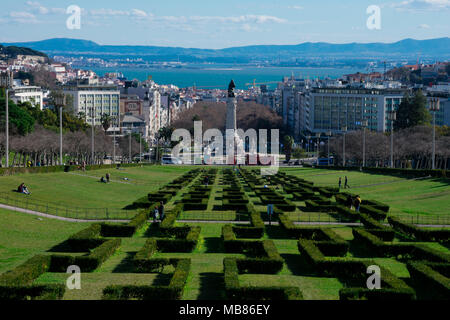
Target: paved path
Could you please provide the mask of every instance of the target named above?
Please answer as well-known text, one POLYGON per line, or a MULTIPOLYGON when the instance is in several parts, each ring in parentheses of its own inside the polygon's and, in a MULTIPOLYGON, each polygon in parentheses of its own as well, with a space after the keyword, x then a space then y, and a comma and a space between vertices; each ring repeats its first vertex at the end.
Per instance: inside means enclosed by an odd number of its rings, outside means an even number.
POLYGON ((129 220, 100 220, 76 219, 57 216, 26 209, 21 208, 2 204, 0 204, 0 208, 13 211, 24 213, 41 217, 46 218, 64 221, 71 222, 85 223, 86 222, 110 222, 114 223, 115 222, 119 223, 124 222, 129 222, 129 220))
MULTIPOLYGON (((78 219, 62 217, 39 212, 35 211, 12 206, 0 204, 0 208, 4 209, 28 214, 50 219, 53 219, 62 221, 82 223, 91 222, 98 222, 121 223, 127 223, 131 220, 124 219, 122 220, 106 219, 97 219, 93 220, 87 219, 78 219)), ((177 220, 177 222, 184 223, 213 223, 230 224, 228 223, 236 224, 240 224, 247 225, 251 223, 248 221, 234 221, 228 220, 224 221, 218 220, 177 220)), ((362 223, 354 223, 332 222, 294 222, 295 225, 327 225, 350 226, 362 226, 362 223)), ((443 228, 450 227, 450 225, 429 225, 417 224, 416 226, 420 227, 437 228, 443 228)), ((279 225, 279 222, 272 222, 271 225, 279 225)), ((269 225, 269 222, 265 222, 265 225, 269 225)), ((389 224, 384 224, 387 226, 389 224)))

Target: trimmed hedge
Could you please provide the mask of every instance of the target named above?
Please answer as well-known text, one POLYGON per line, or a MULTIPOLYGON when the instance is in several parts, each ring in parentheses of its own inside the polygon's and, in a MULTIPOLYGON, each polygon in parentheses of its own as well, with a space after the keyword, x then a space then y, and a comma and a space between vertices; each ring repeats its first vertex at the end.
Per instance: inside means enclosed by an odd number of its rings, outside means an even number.
POLYGON ((101 228, 102 230, 101 224, 92 224, 92 225, 71 236, 67 241, 69 245, 74 252, 84 252, 96 247, 102 244, 105 240, 101 238, 101 228))
MULTIPOLYGON (((43 166, 39 167, 29 167, 31 168, 20 167, 0 168, 0 176, 12 175, 17 174, 34 174, 49 173, 62 172, 75 171, 79 170, 79 166, 43 166)), ((87 165, 86 168, 87 171, 97 170, 104 169, 108 169, 108 168, 112 169, 116 168, 116 165, 87 165)), ((146 166, 151 164, 121 164, 121 167, 136 167, 146 165, 146 166)))
MULTIPOLYGON (((450 175, 448 171, 444 170, 415 169, 388 168, 378 167, 365 167, 362 172, 369 173, 387 175, 399 176, 404 177, 425 177, 429 176, 439 178, 448 178, 450 175)), ((316 168, 335 170, 361 171, 361 167, 353 167, 331 166, 316 166, 316 168)))
POLYGON ((450 237, 450 228, 444 229, 424 229, 417 227, 414 225, 402 222, 399 218, 395 217, 388 217, 388 221, 393 228, 398 231, 407 235, 408 237, 422 241, 441 242, 449 241, 450 237))
POLYGON ((126 300, 130 299, 147 300, 181 300, 191 265, 191 259, 160 259, 160 263, 167 265, 171 264, 175 264, 175 271, 168 286, 141 286, 129 285, 125 286, 115 285, 106 287, 103 291, 103 299, 110 300, 126 300))
POLYGON ((120 247, 121 243, 121 239, 111 239, 113 240, 108 240, 98 247, 92 250, 88 255, 84 256, 56 255, 50 255, 51 261, 49 272, 66 272, 68 266, 73 265, 78 265, 82 272, 91 272, 96 269, 112 255, 120 247))
MULTIPOLYGON (((410 261, 407 263, 407 267, 410 274, 410 277, 416 286, 420 287, 420 289, 433 299, 450 300, 450 279, 446 276, 436 271, 433 265, 429 265, 425 262, 421 261, 410 261)), ((444 268, 449 268, 450 264, 441 264, 444 268)))
POLYGON ((244 287, 240 286, 238 276, 240 272, 245 271, 244 269, 239 270, 239 263, 237 258, 224 258, 223 262, 224 268, 224 278, 226 295, 229 300, 302 300, 303 298, 300 290, 296 287, 244 287))
POLYGON ((51 262, 51 257, 48 255, 36 255, 29 259, 25 262, 14 269, 0 275, 0 285, 5 286, 25 286, 30 284, 37 278, 41 275, 49 270, 51 262))
POLYGON ((58 300, 62 298, 65 292, 66 285, 61 284, 50 284, 46 285, 42 285, 20 286, 4 286, 0 285, 0 300, 15 300, 13 301, 22 300, 58 300))
POLYGON ((396 257, 402 260, 426 260, 432 262, 439 262, 450 263, 450 255, 421 244, 395 243, 386 243, 374 235, 365 230, 358 228, 354 228, 352 230, 355 240, 362 243, 368 247, 374 255, 381 257, 396 257))

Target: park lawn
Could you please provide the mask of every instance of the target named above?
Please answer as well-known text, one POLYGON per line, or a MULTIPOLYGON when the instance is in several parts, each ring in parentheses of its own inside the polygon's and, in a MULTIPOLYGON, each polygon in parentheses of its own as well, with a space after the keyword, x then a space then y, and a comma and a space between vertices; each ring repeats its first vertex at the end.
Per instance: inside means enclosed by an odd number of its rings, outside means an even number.
POLYGON ((71 235, 87 227, 89 223, 75 223, 43 218, 31 215, 0 209, 0 273, 11 270, 36 254, 41 254, 67 239, 71 235))
POLYGON ((440 179, 434 179, 412 180, 396 177, 364 173, 353 171, 335 171, 335 170, 291 168, 283 170, 287 173, 300 177, 313 182, 317 185, 330 186, 338 187, 338 180, 341 176, 344 184, 344 176, 348 176, 350 189, 341 191, 347 191, 358 194, 364 199, 381 201, 391 206, 391 214, 408 214, 413 216, 420 215, 427 216, 425 215, 436 216, 450 213, 450 184, 448 180, 440 179))
MULTIPOLYGON (((64 215, 64 207, 71 209, 82 208, 88 208, 92 209, 104 208, 120 210, 140 198, 168 183, 188 171, 189 167, 167 166, 145 166, 141 167, 125 168, 120 170, 114 169, 106 169, 82 172, 80 171, 68 173, 24 174, 0 177, 0 203, 5 203, 5 197, 9 198, 8 204, 17 205, 22 207, 27 205, 34 210, 33 204, 39 204, 38 210, 42 211, 45 204, 49 203, 51 207, 60 207, 59 215, 64 215), (22 181, 28 186, 32 194, 28 196, 14 192, 22 181), (99 177, 103 176, 110 171, 112 183, 104 184, 99 182, 99 177), (129 180, 123 180, 126 176, 129 180)), ((56 214, 53 211, 49 213, 56 214)))

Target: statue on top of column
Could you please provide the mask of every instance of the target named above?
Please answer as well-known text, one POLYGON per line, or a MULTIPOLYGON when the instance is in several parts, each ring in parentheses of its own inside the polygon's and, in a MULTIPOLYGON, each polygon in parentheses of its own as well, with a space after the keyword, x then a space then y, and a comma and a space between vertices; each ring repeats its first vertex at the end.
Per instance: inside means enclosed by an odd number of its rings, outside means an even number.
POLYGON ((230 98, 234 98, 235 96, 234 90, 236 86, 235 85, 234 80, 231 80, 231 81, 228 88, 228 97, 230 98))

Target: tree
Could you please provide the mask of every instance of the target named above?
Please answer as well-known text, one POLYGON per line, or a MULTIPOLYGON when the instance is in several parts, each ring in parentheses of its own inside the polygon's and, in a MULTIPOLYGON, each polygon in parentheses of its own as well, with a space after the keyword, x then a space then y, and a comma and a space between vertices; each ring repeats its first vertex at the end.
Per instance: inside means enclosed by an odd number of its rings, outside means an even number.
POLYGON ((426 107, 427 101, 421 90, 418 90, 413 97, 406 95, 403 100, 399 106, 397 113, 397 119, 394 123, 394 129, 397 130, 412 127, 429 124, 432 117, 426 107))
POLYGON ((111 118, 108 114, 104 113, 103 115, 102 113, 101 120, 102 126, 105 132, 110 128, 111 124, 111 118))
POLYGON ((294 141, 293 137, 286 135, 283 140, 283 146, 287 161, 290 161, 292 153, 292 149, 294 142, 294 141))
POLYGON ((295 148, 294 148, 292 152, 292 156, 296 159, 299 159, 304 158, 308 155, 307 154, 302 148, 298 147, 297 147, 295 148))
MULTIPOLYGON (((13 102, 14 101, 9 100, 9 121, 12 127, 11 131, 13 134, 15 129, 19 135, 25 135, 33 131, 34 127, 35 120, 26 109, 20 107, 13 102)), ((2 130, 5 128, 6 104, 6 99, 1 97, 0 102, 0 126, 2 130)))

